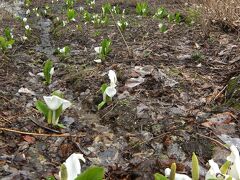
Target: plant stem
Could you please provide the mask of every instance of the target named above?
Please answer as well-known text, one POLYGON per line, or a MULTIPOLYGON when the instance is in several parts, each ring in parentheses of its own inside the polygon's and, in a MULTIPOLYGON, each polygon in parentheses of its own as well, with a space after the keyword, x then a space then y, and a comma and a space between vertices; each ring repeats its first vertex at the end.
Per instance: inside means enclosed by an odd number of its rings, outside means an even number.
POLYGON ((131 56, 132 56, 132 53, 129 46, 128 45, 121 31, 121 30, 117 24, 116 20, 111 10, 110 12, 112 17, 116 27, 117 27, 118 30, 126 46, 128 51, 128 55, 131 56))
POLYGON ((58 124, 56 122, 56 111, 54 110, 52 114, 52 124, 54 125, 58 124))

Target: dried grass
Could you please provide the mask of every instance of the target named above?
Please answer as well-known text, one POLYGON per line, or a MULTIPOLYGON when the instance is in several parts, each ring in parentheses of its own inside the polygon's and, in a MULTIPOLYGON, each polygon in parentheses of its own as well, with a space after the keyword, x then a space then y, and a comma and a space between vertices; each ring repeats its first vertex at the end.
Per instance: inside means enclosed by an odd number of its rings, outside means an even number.
POLYGON ((202 19, 204 23, 203 24, 207 29, 208 27, 210 22, 214 22, 219 23, 224 27, 229 28, 232 30, 237 31, 239 32, 240 28, 240 0, 191 0, 194 4, 198 4, 200 7, 202 19))

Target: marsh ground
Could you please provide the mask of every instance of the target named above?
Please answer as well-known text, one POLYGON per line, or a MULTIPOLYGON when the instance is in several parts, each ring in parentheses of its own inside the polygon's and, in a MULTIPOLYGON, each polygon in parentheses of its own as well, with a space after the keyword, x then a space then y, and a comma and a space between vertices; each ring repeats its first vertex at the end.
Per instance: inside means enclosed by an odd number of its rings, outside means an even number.
MULTIPOLYGON (((1 35, 5 27, 11 27, 16 41, 12 49, 5 53, 0 54, 0 164, 0 177, 8 179, 43 179, 52 175, 57 177, 59 166, 71 154, 75 152, 83 153, 88 162, 81 165, 85 168, 92 164, 104 166, 106 170, 106 179, 152 179, 154 173, 159 172, 163 173, 165 168, 170 166, 172 162, 177 162, 178 171, 190 174, 190 165, 192 151, 197 154, 201 163, 201 173, 205 173, 207 166, 207 161, 212 158, 221 163, 228 152, 218 142, 226 143, 226 139, 239 138, 239 111, 223 104, 225 98, 223 90, 230 78, 239 74, 240 60, 239 37, 236 32, 227 32, 218 25, 211 25, 207 37, 204 28, 197 23, 190 26, 183 21, 178 24, 164 21, 169 28, 167 33, 161 33, 158 26, 159 20, 153 19, 151 15, 144 17, 137 17, 135 10, 135 3, 127 1, 112 1, 112 6, 117 4, 122 8, 126 8, 126 17, 129 22, 129 26, 123 34, 131 51, 130 55, 121 37, 111 18, 109 25, 97 27, 90 23, 85 24, 79 13, 76 22, 69 23, 64 28, 56 21, 56 17, 66 20, 66 9, 62 1, 56 2, 35 0, 29 8, 39 8, 40 18, 32 13, 27 17, 29 25, 33 29, 29 38, 24 42, 19 39, 24 33, 24 26, 13 15, 16 10, 21 16, 25 16, 27 8, 21 5, 20 9, 14 9, 11 0, 0 9, 0 29, 1 35), (36 100, 50 94, 55 90, 60 90, 64 92, 66 98, 72 102, 73 106, 63 114, 61 121, 68 127, 62 130, 47 125, 41 114, 37 111, 34 104, 36 100), (111 104, 99 111, 96 108, 102 97, 99 91, 101 84, 108 81, 107 72, 111 69, 115 70, 118 77, 118 93, 111 104), (104 38, 110 38, 112 42, 112 52, 101 65, 94 62, 97 57, 94 50, 104 38), (36 74, 42 71, 43 62, 50 58, 54 61, 55 72, 52 84, 47 87, 36 74), (62 58, 55 54, 54 50, 68 45, 72 50, 69 56, 62 58), (43 10, 47 3, 50 10, 45 15, 43 10), (48 137, 48 135, 58 133, 60 137, 48 137), (26 88, 31 91, 19 92, 20 88, 26 88), (69 133, 69 136, 61 137, 61 133, 69 133), (12 132, 8 130, 16 130, 22 132, 12 132), (29 132, 34 134, 23 134, 29 132), (77 29, 76 25, 82 28, 77 29), (45 134, 41 136, 36 134, 45 134)), ((187 7, 178 1, 150 1, 151 13, 159 6, 165 6, 169 11, 174 12, 178 11, 184 13, 187 7)), ((103 1, 97 1, 95 8, 88 10, 92 12, 100 13, 103 1)), ((78 12, 80 6, 88 7, 82 2, 77 2, 74 7, 78 12)))

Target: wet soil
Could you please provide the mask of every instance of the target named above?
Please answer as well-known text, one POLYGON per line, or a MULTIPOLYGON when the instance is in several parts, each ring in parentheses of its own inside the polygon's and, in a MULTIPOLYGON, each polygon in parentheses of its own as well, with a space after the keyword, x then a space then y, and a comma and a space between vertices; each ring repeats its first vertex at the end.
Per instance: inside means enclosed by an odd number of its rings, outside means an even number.
MULTIPOLYGON (((0 8, 0 33, 2 34, 5 27, 11 27, 16 41, 13 48, 4 53, 0 52, 0 173, 1 179, 44 179, 50 176, 58 177, 59 166, 71 154, 75 152, 83 153, 87 160, 82 169, 94 164, 104 166, 106 171, 105 179, 153 179, 153 174, 157 172, 163 173, 165 168, 169 167, 172 162, 176 162, 179 172, 191 174, 191 155, 194 151, 199 157, 203 175, 207 168, 207 161, 213 157, 222 148, 216 141, 222 142, 218 135, 225 134, 239 139, 239 111, 230 107, 224 106, 224 88, 230 78, 239 74, 240 61, 232 61, 239 57, 240 50, 238 33, 226 33, 218 26, 211 25, 210 35, 206 37, 203 28, 197 23, 189 27, 184 21, 179 24, 165 22, 169 28, 168 33, 160 33, 158 26, 159 21, 149 17, 138 17, 135 13, 135 1, 112 1, 111 3, 126 9, 126 15, 130 25, 123 34, 132 52, 130 55, 113 21, 106 26, 97 27, 90 23, 85 23, 80 13, 74 22, 69 23, 64 28, 56 19, 66 20, 66 8, 62 2, 56 2, 35 0, 29 9, 38 7, 40 16, 38 17, 33 13, 25 15, 27 8, 22 4, 16 5, 21 17, 27 16, 32 32, 27 40, 23 42, 21 38, 24 33, 24 27, 21 21, 16 18, 15 10, 6 8, 12 5, 12 0, 0 8), (36 109, 34 103, 45 95, 49 95, 56 90, 64 91, 65 98, 71 101, 73 105, 70 109, 66 110, 60 120, 67 128, 61 129, 47 125, 41 114, 36 109), (111 103, 99 112, 96 105, 101 102, 100 85, 108 81, 107 73, 111 69, 115 70, 118 78, 118 93, 111 103), (110 38, 112 42, 112 52, 102 64, 98 64, 93 61, 98 58, 94 51, 103 38, 110 38), (37 74, 42 71, 43 64, 49 58, 53 60, 55 69, 52 85, 46 86, 37 74), (71 50, 70 55, 63 57, 54 53, 57 47, 69 46, 71 50), (130 87, 130 79, 142 77, 143 81, 134 87, 130 87), (228 118, 228 122, 210 123, 219 116, 228 118), (18 93, 22 86, 34 93, 18 93), (145 74, 136 70, 139 67, 148 67, 145 74), (59 133, 69 133, 73 136, 61 137, 59 133), (45 135, 56 134, 56 130, 60 137, 50 137, 45 135), (49 8, 44 15, 44 7, 48 4, 49 8), (39 137, 35 134, 46 134, 39 137), (29 134, 23 132, 36 133, 29 134), (78 24, 80 29, 76 28, 78 24)), ((162 5, 173 12, 185 12, 184 2, 174 1, 149 1, 153 10, 162 5)), ((96 7, 88 11, 100 13, 101 6, 105 1, 97 1, 96 7)), ((77 2, 74 8, 79 12, 79 7, 83 6, 88 9, 85 3, 77 2)), ((220 163, 224 158, 216 157, 220 163)))

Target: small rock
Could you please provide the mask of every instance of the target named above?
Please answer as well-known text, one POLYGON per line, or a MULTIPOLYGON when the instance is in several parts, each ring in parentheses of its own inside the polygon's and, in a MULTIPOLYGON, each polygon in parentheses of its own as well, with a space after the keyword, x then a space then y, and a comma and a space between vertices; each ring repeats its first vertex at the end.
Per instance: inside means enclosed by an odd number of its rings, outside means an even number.
POLYGON ((129 88, 133 88, 143 83, 144 81, 144 77, 143 79, 140 75, 138 78, 131 78, 128 80, 127 81, 125 85, 125 86, 129 88))
POLYGON ((186 110, 184 106, 179 106, 177 107, 173 107, 169 108, 169 114, 172 115, 177 115, 186 116, 186 110))
POLYGON ((64 115, 63 124, 67 127, 68 127, 75 122, 75 119, 71 117, 65 116, 64 115))
POLYGON ((135 66, 134 71, 141 75, 143 77, 145 77, 147 75, 153 74, 152 73, 154 69, 154 67, 150 65, 146 65, 146 66, 141 67, 143 66, 135 66))
POLYGON ((168 146, 167 153, 169 157, 169 158, 173 158, 176 159, 176 160, 181 162, 185 160, 186 158, 186 156, 182 149, 178 144, 174 143, 175 144, 170 144, 172 145, 168 146))
POLYGON ((193 57, 191 55, 187 54, 185 55, 181 55, 177 56, 177 59, 181 61, 188 60, 189 60, 193 57))
POLYGON ((130 96, 130 93, 128 91, 124 91, 124 92, 118 95, 118 99, 124 99, 130 96))
POLYGON ((196 116, 196 121, 201 123, 205 121, 211 114, 212 113, 198 112, 196 116))
POLYGON ((233 145, 237 147, 240 152, 240 138, 233 138, 225 134, 220 135, 218 137, 225 143, 230 146, 233 145))
POLYGON ((25 88, 21 87, 18 91, 18 93, 23 94, 28 94, 34 96, 37 94, 31 90, 30 90, 27 88, 25 88))
POLYGON ((137 107, 137 117, 140 118, 147 118, 143 116, 147 113, 145 112, 149 110, 148 106, 144 105, 146 104, 140 103, 137 107))

